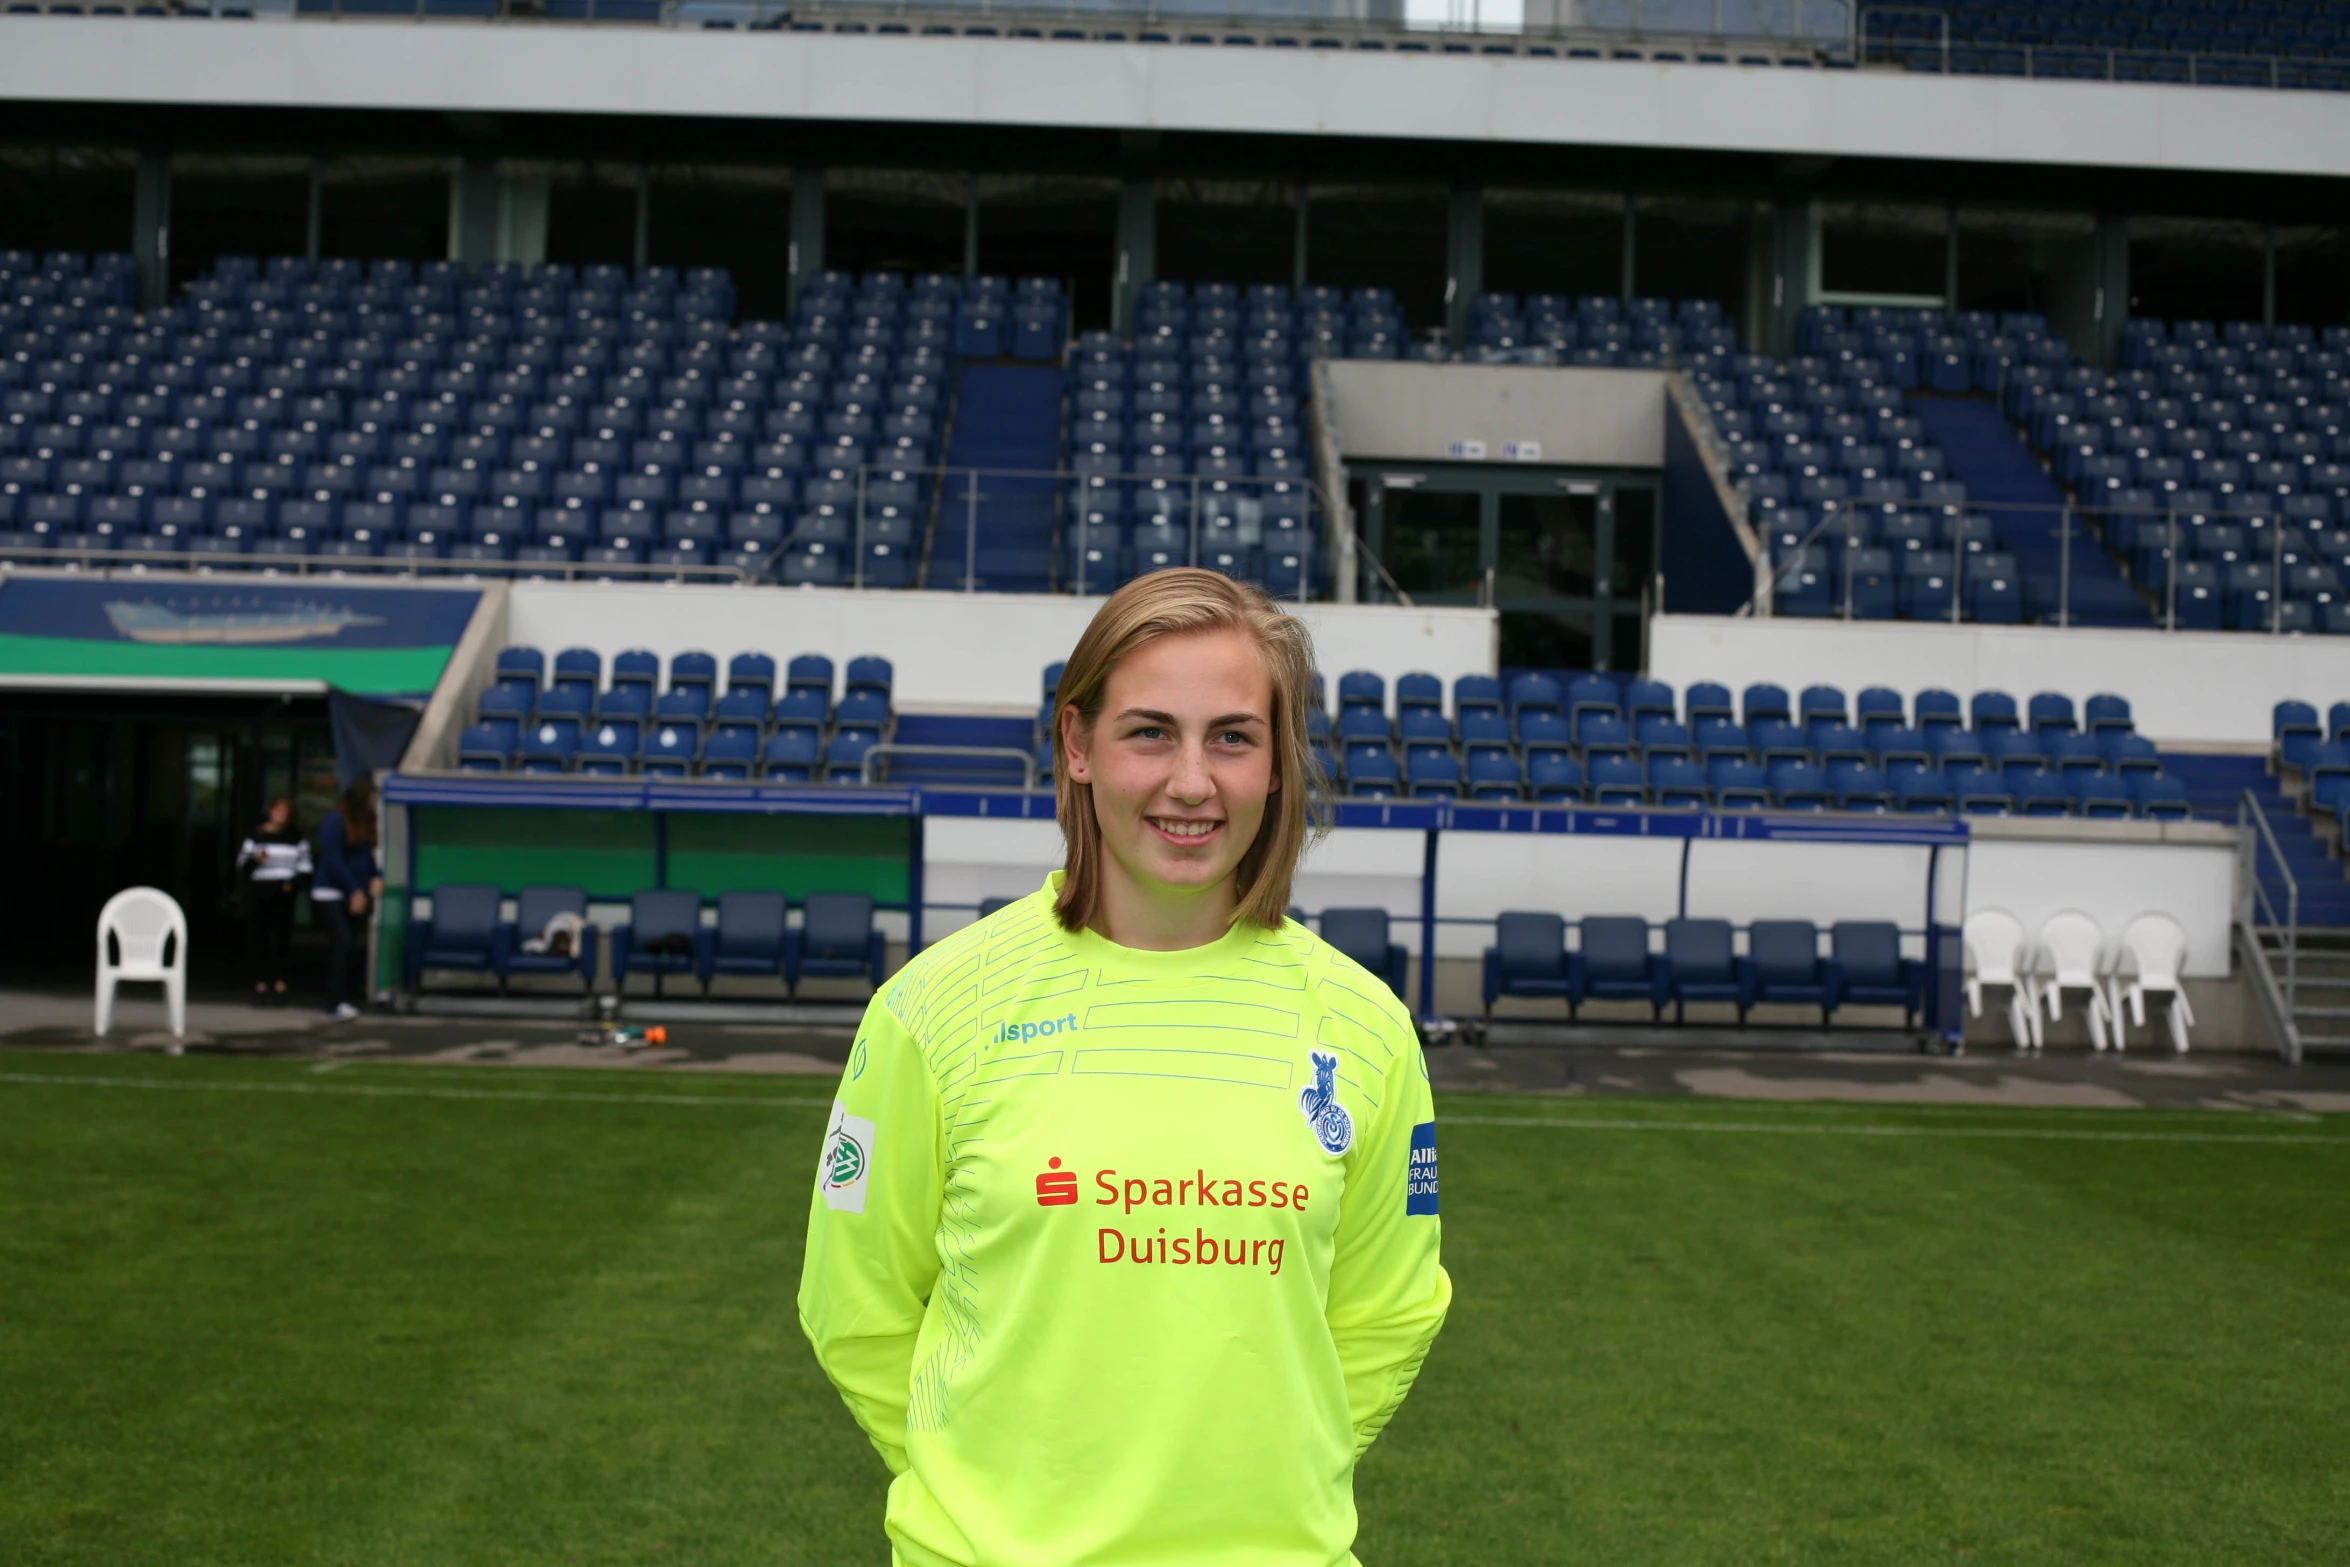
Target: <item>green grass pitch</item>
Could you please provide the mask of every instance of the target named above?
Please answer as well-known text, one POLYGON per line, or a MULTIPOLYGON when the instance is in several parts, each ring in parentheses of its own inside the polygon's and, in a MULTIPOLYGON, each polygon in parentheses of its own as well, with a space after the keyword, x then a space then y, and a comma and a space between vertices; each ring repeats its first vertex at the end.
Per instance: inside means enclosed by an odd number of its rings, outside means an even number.
MULTIPOLYGON (((1459 1300, 1414 1395, 1358 1473, 1365 1564, 2302 1562, 2350 1560, 2350 1121, 2211 1113, 2058 1112, 1475 1096, 1441 1103, 1446 1255, 1459 1300)), ((35 1564, 883 1564, 882 1472, 810 1358, 791 1304, 826 1081, 22 1055, 0 1057, 0 1562, 35 1564)))

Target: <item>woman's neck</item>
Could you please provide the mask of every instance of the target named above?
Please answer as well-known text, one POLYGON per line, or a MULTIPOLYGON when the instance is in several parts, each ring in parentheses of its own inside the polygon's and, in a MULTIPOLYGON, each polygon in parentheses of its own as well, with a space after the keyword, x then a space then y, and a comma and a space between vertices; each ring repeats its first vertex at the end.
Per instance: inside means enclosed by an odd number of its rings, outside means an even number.
POLYGON ((1232 877, 1198 890, 1139 886, 1113 860, 1105 866, 1093 929, 1118 946, 1147 951, 1178 951, 1209 945, 1229 932, 1236 903, 1232 877))

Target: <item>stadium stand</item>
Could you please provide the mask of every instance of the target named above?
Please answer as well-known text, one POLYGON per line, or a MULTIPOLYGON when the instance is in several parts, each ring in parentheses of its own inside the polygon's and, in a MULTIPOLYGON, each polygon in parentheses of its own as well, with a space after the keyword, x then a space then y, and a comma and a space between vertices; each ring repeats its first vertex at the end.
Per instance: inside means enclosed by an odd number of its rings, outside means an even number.
MULTIPOLYGON (((2338 20, 2291 0, 2246 0, 2188 11, 2153 3, 2098 11, 2066 6, 2020 7, 1969 0, 1938 6, 1862 6, 1849 33, 1844 7, 1819 6, 1808 23, 1803 12, 1731 11, 1703 4, 1649 4, 1631 15, 1560 11, 1549 25, 1453 19, 1435 36, 1367 6, 1345 6, 1304 17, 1285 7, 1236 6, 1212 18, 1178 19, 1134 0, 1075 11, 1056 6, 984 7, 938 0, 917 18, 902 11, 877 20, 870 6, 790 7, 763 0, 699 0, 691 8, 662 6, 657 0, 551 0, 527 7, 517 0, 293 0, 292 13, 306 20, 397 17, 442 21, 523 20, 685 27, 700 30, 1026 38, 1207 47, 1354 50, 1401 55, 1492 55, 1843 70, 1862 63, 1940 74, 2322 90, 2350 89, 2350 42, 2338 20)), ((11 0, 6 14, 251 20, 253 5, 192 0, 121 6, 80 0, 11 0)))
POLYGON ((2081 363, 2039 315, 1895 311, 1815 305, 1803 317, 1804 354, 1782 363, 1734 356, 1724 380, 1697 372, 1758 526, 1774 556, 1777 612, 1811 615, 2282 631, 2350 631, 2341 600, 2345 547, 2337 524, 2350 484, 2339 384, 2350 355, 2350 329, 2230 324, 2223 340, 2210 323, 2129 323, 2123 369, 2109 373, 2081 363))
MULTIPOLYGON (((1692 808, 2175 819, 2190 815, 2193 803, 2170 758, 2134 731, 2126 700, 2099 694, 2077 713, 2072 699, 2044 692, 2022 707, 2007 693, 1978 692, 1965 711, 1950 691, 1899 692, 1810 686, 1792 704, 1782 687, 1752 684, 1735 704, 1727 686, 1699 683, 1680 702, 1662 682, 1525 673, 1508 680, 1472 674, 1454 682, 1449 712, 1435 676, 1408 673, 1394 682, 1357 670, 1337 681, 1338 708, 1309 715, 1324 773, 1344 796, 1692 808)), ((773 658, 748 652, 730 658, 722 690, 711 654, 679 653, 658 692, 659 662, 648 652, 617 653, 607 685, 596 653, 575 648, 549 662, 537 648, 507 647, 457 748, 460 768, 481 772, 624 774, 847 785, 882 779, 1008 786, 1050 783, 1049 698, 1035 719, 896 713, 887 660, 852 659, 836 692, 832 661, 812 653, 789 660, 779 687, 773 658)))

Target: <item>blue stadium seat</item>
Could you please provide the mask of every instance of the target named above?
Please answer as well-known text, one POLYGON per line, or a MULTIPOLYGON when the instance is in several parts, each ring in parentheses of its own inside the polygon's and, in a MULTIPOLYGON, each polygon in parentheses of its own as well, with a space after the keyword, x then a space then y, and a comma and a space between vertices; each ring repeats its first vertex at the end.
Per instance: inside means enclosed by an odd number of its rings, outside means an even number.
POLYGON ((614 976, 623 988, 630 973, 649 973, 654 977, 655 995, 661 994, 665 977, 677 974, 700 976, 710 967, 714 932, 701 924, 701 899, 699 893, 680 889, 642 890, 632 896, 630 920, 614 927, 611 936, 614 976))
POLYGON ((1825 1006, 1829 1012, 1847 1005, 1900 1006, 1903 1010, 1905 1027, 1912 1024, 1923 1003, 1924 963, 1901 956, 1899 928, 1891 921, 1840 921, 1832 925, 1830 933, 1834 986, 1825 1006))
POLYGON ((1496 943, 1483 953, 1483 1005, 1485 1018, 1490 1021, 1494 1004, 1501 996, 1566 999, 1569 1018, 1573 1021, 1578 1011, 1574 974, 1580 966, 1576 956, 1568 953, 1565 943, 1565 922, 1557 914, 1536 912, 1502 912, 1496 919, 1496 943))
POLYGON ((417 990, 422 973, 428 969, 497 973, 502 943, 511 933, 501 920, 501 895, 498 887, 478 884, 441 884, 431 888, 432 914, 410 922, 406 938, 406 986, 417 990))
POLYGON ((1735 1007, 1742 1025, 1753 999, 1752 963, 1734 956, 1732 927, 1725 919, 1683 917, 1666 922, 1664 962, 1677 1023, 1685 1022, 1685 1008, 1689 1001, 1726 1003, 1735 1007))
POLYGON ((1321 939, 1373 975, 1385 981, 1398 999, 1407 1001, 1408 951, 1402 944, 1390 941, 1390 916, 1384 908, 1326 908, 1319 917, 1321 939))
POLYGON ((1588 916, 1579 922, 1580 944, 1575 972, 1576 988, 1570 996, 1576 1006, 1591 1000, 1644 1002, 1651 1007, 1653 1017, 1661 1017, 1670 986, 1670 961, 1649 951, 1649 929, 1646 920, 1631 916, 1588 916))
POLYGON ((735 891, 722 894, 717 901, 717 921, 710 938, 700 976, 705 994, 716 974, 764 978, 783 976, 789 911, 785 895, 779 892, 735 891))
POLYGON ((586 891, 575 887, 525 886, 518 891, 516 918, 506 929, 494 963, 502 985, 514 975, 579 975, 583 984, 591 987, 598 970, 597 927, 586 923, 589 911, 586 891), (561 950, 545 942, 558 914, 579 921, 582 937, 572 950, 561 950))
POLYGON ((868 893, 818 892, 809 894, 803 904, 803 922, 786 933, 784 971, 787 985, 795 995, 798 984, 808 978, 855 978, 878 990, 885 974, 886 940, 874 923, 874 900, 868 893))
POLYGON ((1840 969, 1835 960, 1819 958, 1817 926, 1806 920, 1756 920, 1748 928, 1749 957, 1753 978, 1752 999, 1755 1004, 1811 1004, 1821 1008, 1823 1025, 1830 1021, 1839 999, 1840 969))

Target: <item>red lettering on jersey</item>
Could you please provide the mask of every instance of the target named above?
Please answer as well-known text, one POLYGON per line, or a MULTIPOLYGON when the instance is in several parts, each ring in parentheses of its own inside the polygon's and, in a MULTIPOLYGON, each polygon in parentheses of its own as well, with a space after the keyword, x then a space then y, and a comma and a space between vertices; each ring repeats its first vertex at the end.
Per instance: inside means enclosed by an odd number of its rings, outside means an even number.
POLYGON ((1229 1180, 1224 1183, 1222 1201, 1224 1206, 1237 1207, 1243 1204, 1242 1185, 1238 1180, 1229 1180))
POLYGON ((1266 1183, 1261 1180, 1254 1180, 1249 1183, 1250 1200, 1248 1205, 1252 1207, 1262 1207, 1267 1205, 1266 1183))
POLYGON ((1096 1201, 1096 1205, 1115 1205, 1119 1199, 1118 1188, 1113 1179, 1116 1174, 1115 1170, 1105 1170, 1097 1173, 1097 1185, 1107 1194, 1096 1201))

